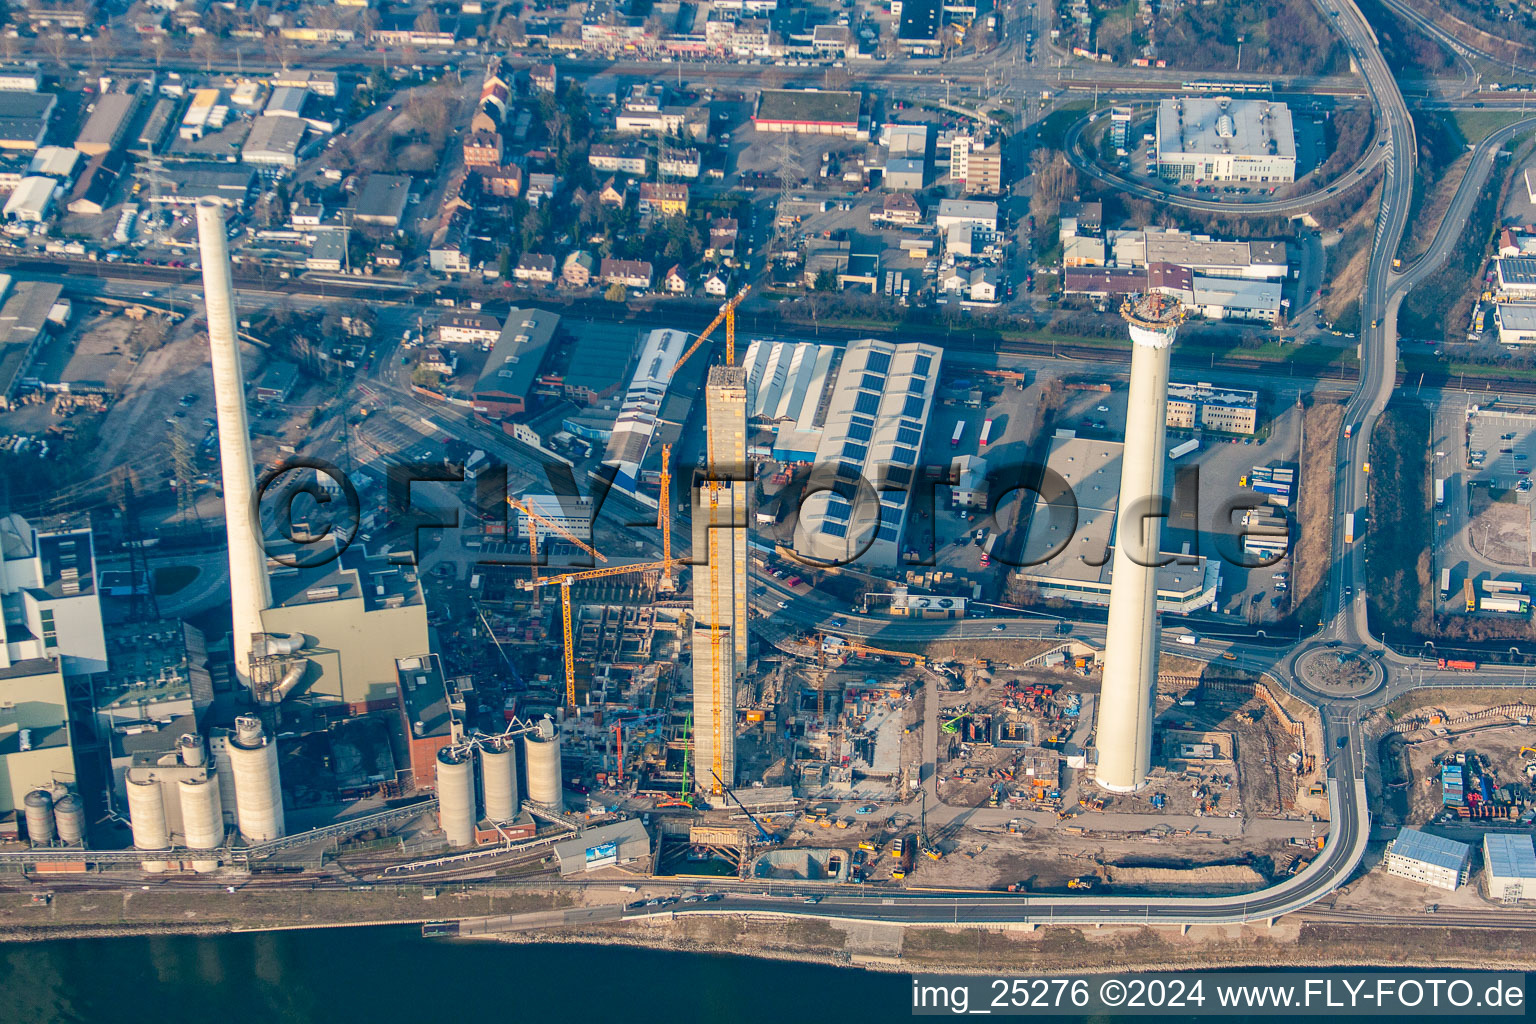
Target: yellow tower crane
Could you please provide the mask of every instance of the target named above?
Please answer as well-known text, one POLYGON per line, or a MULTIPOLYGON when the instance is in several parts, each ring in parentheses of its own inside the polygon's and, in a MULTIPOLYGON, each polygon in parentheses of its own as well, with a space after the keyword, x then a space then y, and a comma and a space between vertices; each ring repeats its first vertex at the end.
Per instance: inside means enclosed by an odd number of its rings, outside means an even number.
POLYGON ((561 590, 564 655, 564 665, 567 705, 573 707, 576 703, 575 693, 574 646, 570 590, 573 582, 658 569, 667 571, 682 560, 670 560, 609 566, 549 577, 538 577, 524 585, 530 589, 557 584, 561 590))
POLYGON ((670 566, 672 561, 671 546, 671 503, 670 443, 662 443, 660 464, 658 526, 662 533, 664 566, 661 577, 659 589, 664 592, 671 592, 674 588, 670 566))
POLYGON ((674 375, 702 345, 723 321, 726 326, 727 342, 726 363, 735 366, 735 309, 751 289, 751 285, 746 285, 723 305, 717 315, 684 353, 673 367, 674 375))
MULTIPOLYGON (((607 558, 595 549, 558 523, 533 510, 529 505, 509 495, 506 499, 508 505, 521 512, 529 518, 528 529, 528 537, 530 560, 536 577, 538 572, 538 531, 536 523, 542 523, 591 555, 600 562, 607 563, 607 558)), ((534 590, 534 602, 538 603, 538 591, 534 590)))

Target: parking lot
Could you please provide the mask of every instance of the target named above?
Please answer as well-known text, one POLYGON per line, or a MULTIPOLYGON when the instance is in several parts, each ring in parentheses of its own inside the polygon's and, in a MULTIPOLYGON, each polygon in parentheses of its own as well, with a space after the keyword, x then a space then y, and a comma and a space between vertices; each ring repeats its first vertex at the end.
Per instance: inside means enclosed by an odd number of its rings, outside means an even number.
POLYGON ((1532 461, 1536 456, 1536 411, 1488 410, 1473 413, 1468 420, 1467 441, 1464 453, 1467 481, 1500 490, 1529 490, 1532 461))
MULTIPOLYGON (((1221 582, 1216 607, 1225 614, 1249 616, 1256 607, 1260 619, 1277 619, 1287 612, 1288 581, 1276 577, 1289 572, 1288 560, 1271 566, 1244 567, 1243 562, 1257 561, 1256 556, 1241 557, 1241 513, 1226 521, 1223 517, 1223 503, 1241 493, 1248 493, 1238 483, 1257 466, 1297 466, 1300 438, 1300 410, 1288 402, 1279 409, 1261 392, 1259 411, 1259 437, 1233 438, 1204 433, 1200 450, 1166 462, 1164 488, 1173 498, 1170 519, 1164 530, 1162 546, 1165 552, 1180 552, 1188 543, 1190 552, 1221 560, 1221 582)), ((1070 391, 1056 419, 1057 428, 1074 429, 1079 436, 1123 442, 1128 391, 1118 380, 1110 392, 1070 391)), ((1171 431, 1167 440, 1170 449, 1191 435, 1186 431, 1171 431)), ((1298 491, 1293 489, 1290 511, 1293 517, 1298 491)))

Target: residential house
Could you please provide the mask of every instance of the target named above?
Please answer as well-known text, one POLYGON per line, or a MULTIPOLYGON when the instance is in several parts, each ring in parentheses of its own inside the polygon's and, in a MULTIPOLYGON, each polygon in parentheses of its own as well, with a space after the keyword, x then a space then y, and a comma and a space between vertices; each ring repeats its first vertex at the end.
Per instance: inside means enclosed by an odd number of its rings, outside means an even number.
POLYGON ((495 316, 478 311, 450 312, 437 322, 438 342, 445 344, 471 344, 486 348, 493 346, 501 334, 502 324, 495 316))
POLYGON ((498 168, 502 165, 503 155, 503 141, 501 135, 495 132, 479 131, 473 133, 463 142, 463 161, 465 166, 472 169, 485 168, 498 168))
POLYGON ((577 249, 566 256, 561 268, 561 279, 563 284, 569 287, 584 288, 589 286, 595 266, 595 261, 591 254, 577 249))
POLYGON ((687 280, 681 270, 680 265, 674 265, 665 273, 663 282, 666 292, 673 294, 684 294, 687 290, 688 285, 687 280))
POLYGON ((650 262, 609 258, 603 258, 599 268, 599 279, 604 284, 620 284, 628 288, 643 290, 650 289, 653 278, 653 269, 650 262))
POLYGON ((482 191, 494 197, 502 199, 512 199, 522 195, 524 175, 522 168, 516 165, 506 165, 489 168, 478 168, 478 173, 482 191))
POLYGON ((471 268, 469 252, 458 242, 445 242, 429 248, 429 265, 431 270, 445 274, 468 273, 471 268))
POLYGON ((557 183, 554 173, 532 173, 527 176, 527 198, 530 204, 535 207, 539 206, 544 200, 553 198, 557 187, 557 183))
POLYGON ((373 261, 376 266, 387 269, 396 269, 400 267, 402 262, 402 254, 399 249, 392 246, 384 245, 375 250, 373 254, 373 261))
POLYGON ((553 94, 557 92, 558 79, 556 67, 552 64, 536 65, 529 69, 529 84, 534 90, 553 94))
POLYGON ((712 273, 703 281, 703 289, 706 295, 713 297, 725 297, 729 289, 729 284, 726 278, 718 273, 712 273))
POLYGON ((611 179, 603 185, 598 194, 600 204, 615 207, 622 207, 625 203, 624 192, 617 188, 614 181, 611 179))
POLYGON ((870 218, 872 222, 906 226, 921 224, 923 215, 921 208, 913 196, 903 193, 892 193, 884 196, 879 204, 871 209, 870 218))
POLYGON ((640 185, 639 196, 639 213, 644 214, 661 215, 665 216, 686 215, 688 208, 689 193, 688 186, 683 184, 646 182, 640 185))
POLYGON ((735 218, 715 218, 710 221, 708 246, 705 255, 706 259, 733 259, 736 253, 736 245, 740 226, 735 218))
POLYGON ((996 269, 988 267, 974 269, 970 275, 968 297, 972 302, 983 303, 995 303, 998 299, 998 275, 996 269))
POLYGON ((523 253, 513 271, 514 279, 525 282, 550 284, 554 282, 556 262, 553 255, 531 253, 523 253))
POLYGON ((648 161, 648 150, 642 145, 625 143, 623 144, 595 144, 590 147, 588 156, 590 165, 596 170, 610 173, 614 172, 642 176, 647 173, 648 161))
POLYGON ((698 179, 701 169, 701 158, 699 150, 691 148, 684 149, 662 148, 658 158, 658 170, 661 175, 675 178, 698 179))
POLYGON ((419 361, 418 366, 424 369, 438 374, 444 377, 451 377, 456 372, 458 357, 453 351, 439 346, 435 346, 426 350, 419 361))

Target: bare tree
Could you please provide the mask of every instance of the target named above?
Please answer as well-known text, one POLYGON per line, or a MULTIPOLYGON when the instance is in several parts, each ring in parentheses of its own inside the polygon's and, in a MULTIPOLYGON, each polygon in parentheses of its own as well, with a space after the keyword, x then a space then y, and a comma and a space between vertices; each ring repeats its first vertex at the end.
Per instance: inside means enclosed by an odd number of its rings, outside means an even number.
POLYGON ((64 64, 64 59, 69 47, 69 40, 59 31, 54 31, 42 36, 42 42, 56 64, 62 68, 64 64))
POLYGON ((219 52, 219 40, 210 33, 204 33, 196 38, 192 45, 192 52, 194 56, 203 60, 205 64, 205 71, 211 72, 211 63, 213 56, 219 52))

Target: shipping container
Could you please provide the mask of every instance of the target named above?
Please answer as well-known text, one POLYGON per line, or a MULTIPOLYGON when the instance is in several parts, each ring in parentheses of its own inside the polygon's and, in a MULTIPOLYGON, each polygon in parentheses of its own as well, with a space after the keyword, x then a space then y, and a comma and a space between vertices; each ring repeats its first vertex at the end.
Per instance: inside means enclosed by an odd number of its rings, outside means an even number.
POLYGON ((1442 508, 1445 506, 1445 480, 1442 478, 1436 478, 1434 482, 1434 508, 1442 508))
POLYGON ((1355 535, 1355 517, 1354 513, 1349 513, 1345 515, 1344 538, 1345 545, 1354 543, 1355 535))
POLYGON ((1448 568, 1442 568, 1440 578, 1440 599, 1443 601, 1449 598, 1451 583, 1451 570, 1448 568))
POLYGON ((1169 449, 1168 457, 1173 461, 1185 455, 1198 450, 1201 443, 1199 438, 1191 438, 1169 449))
POLYGON ((1485 595, 1479 599, 1479 610, 1486 612, 1524 614, 1529 611, 1529 599, 1523 595, 1485 595))
POLYGON ((959 443, 963 436, 965 429, 965 422, 962 420, 956 424, 952 435, 951 444, 952 447, 958 447, 959 443))
POLYGON ((1485 593, 1494 594, 1523 594, 1523 583, 1516 581, 1494 580, 1482 580, 1480 586, 1485 593))
POLYGON ((990 437, 993 426, 993 420, 989 418, 985 420, 981 432, 979 442, 979 446, 984 448, 990 443, 991 437, 990 437))
MULTIPOLYGON (((1477 661, 1469 660, 1448 659, 1442 658, 1437 660, 1437 667, 1441 669, 1446 669, 1460 671, 1471 671, 1477 669, 1477 661)), ((1450 770, 1451 766, 1447 766, 1446 770, 1450 770)))

